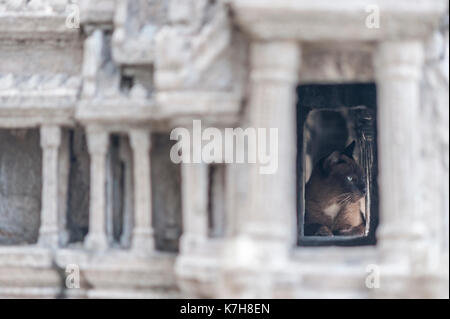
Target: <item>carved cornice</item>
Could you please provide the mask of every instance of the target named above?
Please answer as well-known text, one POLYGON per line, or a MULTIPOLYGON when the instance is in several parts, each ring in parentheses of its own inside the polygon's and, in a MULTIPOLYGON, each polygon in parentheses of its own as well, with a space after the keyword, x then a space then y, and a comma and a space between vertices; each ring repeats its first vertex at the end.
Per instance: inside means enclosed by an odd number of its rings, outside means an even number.
POLYGON ((0 39, 14 39, 18 40, 31 39, 40 39, 44 41, 56 39, 68 39, 78 37, 79 31, 77 28, 71 28, 66 25, 66 21, 69 15, 73 13, 70 9, 73 4, 67 0, 34 0, 30 1, 20 0, 2 0, 0 3, 0 39))
POLYGON ((0 126, 33 126, 44 123, 72 124, 73 120, 73 113, 76 103, 81 81, 80 77, 63 74, 36 74, 27 76, 14 74, 0 74, 0 126))
POLYGON ((268 40, 279 39, 307 41, 319 41, 374 40, 408 38, 423 38, 430 34, 438 25, 440 17, 447 11, 447 1, 443 0, 398 0, 394 1, 388 0, 344 0, 340 1, 316 0, 297 1, 287 0, 226 0, 230 4, 236 20, 243 30, 253 38, 268 40), (380 14, 380 28, 366 28, 366 20, 371 11, 366 11, 374 6, 378 6, 380 14))
POLYGON ((170 122, 179 119, 187 119, 188 123, 194 118, 207 118, 215 122, 229 123, 230 124, 235 122, 240 110, 240 98, 234 94, 222 92, 194 91, 186 91, 182 92, 168 92, 157 93, 155 97, 151 98, 135 98, 123 95, 115 98, 103 99, 85 99, 80 101, 76 110, 75 119, 83 123, 129 123, 170 122))
POLYGON ((72 103, 75 102, 81 83, 81 78, 77 76, 71 76, 64 74, 46 74, 22 75, 8 74, 4 75, 0 74, 0 99, 2 106, 9 105, 16 105, 21 107, 41 103, 45 105, 57 104, 66 101, 62 104, 72 103))

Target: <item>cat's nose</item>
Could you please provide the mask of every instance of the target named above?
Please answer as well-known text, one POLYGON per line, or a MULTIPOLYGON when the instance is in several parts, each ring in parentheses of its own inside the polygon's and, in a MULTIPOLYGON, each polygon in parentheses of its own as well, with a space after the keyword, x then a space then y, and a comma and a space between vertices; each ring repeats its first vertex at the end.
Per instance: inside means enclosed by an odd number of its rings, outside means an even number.
POLYGON ((367 189, 365 184, 361 184, 359 188, 360 188, 360 190, 363 194, 364 196, 366 193, 367 189))

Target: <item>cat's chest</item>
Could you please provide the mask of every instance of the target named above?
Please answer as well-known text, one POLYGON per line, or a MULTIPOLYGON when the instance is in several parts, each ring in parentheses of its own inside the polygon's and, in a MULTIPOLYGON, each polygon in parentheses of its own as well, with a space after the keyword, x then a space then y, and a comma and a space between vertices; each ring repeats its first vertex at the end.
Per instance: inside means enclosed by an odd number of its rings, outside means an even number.
POLYGON ((341 209, 341 205, 337 204, 338 203, 334 203, 329 205, 323 209, 323 213, 329 217, 333 219, 335 218, 341 209))

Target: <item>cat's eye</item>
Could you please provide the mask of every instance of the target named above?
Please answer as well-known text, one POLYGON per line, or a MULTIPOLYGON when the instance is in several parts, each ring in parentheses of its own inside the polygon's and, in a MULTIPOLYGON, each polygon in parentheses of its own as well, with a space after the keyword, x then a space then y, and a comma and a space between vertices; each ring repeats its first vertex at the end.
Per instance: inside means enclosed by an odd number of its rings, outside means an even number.
POLYGON ((346 177, 349 182, 350 182, 354 179, 353 178, 352 176, 348 176, 346 177))

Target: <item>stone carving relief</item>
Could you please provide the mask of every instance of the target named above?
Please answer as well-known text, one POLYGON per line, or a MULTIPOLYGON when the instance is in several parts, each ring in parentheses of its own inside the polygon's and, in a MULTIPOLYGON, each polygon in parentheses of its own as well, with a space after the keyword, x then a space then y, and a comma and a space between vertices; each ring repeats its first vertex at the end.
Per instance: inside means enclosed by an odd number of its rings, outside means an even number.
POLYGON ((26 0, 2 0, 0 3, 0 11, 10 11, 15 12, 20 11, 35 12, 37 11, 50 13, 54 9, 58 9, 62 2, 66 2, 67 1, 35 0, 28 1, 26 0))
POLYGON ((158 90, 167 91, 176 89, 185 90, 193 89, 214 90, 232 90, 235 83, 240 80, 239 68, 242 64, 243 47, 238 36, 233 31, 227 9, 223 3, 205 0, 197 1, 185 1, 171 0, 169 8, 169 25, 164 26, 157 34, 155 40, 155 84, 158 90))
POLYGON ((83 88, 82 95, 84 99, 89 100, 115 99, 121 101, 126 102, 128 98, 141 100, 149 97, 151 87, 145 86, 140 81, 135 81, 128 83, 124 81, 126 75, 115 62, 112 57, 111 46, 111 37, 110 33, 97 29, 86 39, 85 44, 83 71, 83 88))
POLYGON ((24 97, 33 97, 35 103, 40 96, 42 102, 50 97, 59 98, 59 97, 66 98, 66 100, 74 102, 80 86, 81 84, 81 79, 77 76, 72 76, 63 73, 53 74, 30 74, 28 75, 7 73, 9 74, 0 74, 0 101, 5 104, 19 103, 24 97))
POLYGON ((152 64, 154 57, 154 37, 159 28, 166 23, 167 9, 167 1, 161 0, 140 0, 136 1, 124 0, 119 0, 116 4, 116 8, 114 20, 114 33, 112 39, 113 46, 112 50, 114 59, 118 63, 130 65, 143 64, 152 64))

